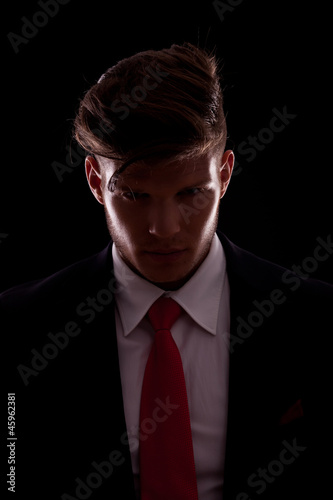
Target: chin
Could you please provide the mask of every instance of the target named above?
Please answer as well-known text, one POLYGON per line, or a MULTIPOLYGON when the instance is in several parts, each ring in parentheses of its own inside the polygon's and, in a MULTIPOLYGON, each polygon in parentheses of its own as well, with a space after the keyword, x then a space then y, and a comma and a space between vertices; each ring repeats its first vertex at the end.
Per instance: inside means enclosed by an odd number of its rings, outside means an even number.
POLYGON ((143 275, 144 278, 149 281, 153 283, 158 285, 159 283, 162 284, 172 283, 179 280, 184 279, 184 276, 170 276, 170 274, 162 275, 158 275, 151 274, 147 275, 143 275))
POLYGON ((193 273, 184 273, 172 275, 171 276, 169 271, 168 273, 158 275, 149 273, 148 275, 142 275, 142 277, 156 286, 162 289, 167 290, 175 290, 179 288, 185 284, 189 280, 193 273))

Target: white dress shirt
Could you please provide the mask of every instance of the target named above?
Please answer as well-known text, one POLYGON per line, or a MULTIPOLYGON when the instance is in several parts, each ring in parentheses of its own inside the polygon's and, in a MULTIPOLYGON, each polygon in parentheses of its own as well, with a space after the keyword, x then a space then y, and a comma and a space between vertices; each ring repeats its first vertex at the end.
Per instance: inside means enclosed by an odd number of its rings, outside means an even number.
POLYGON ((116 304, 116 324, 120 369, 125 414, 132 464, 138 499, 140 498, 139 487, 139 442, 147 437, 139 426, 139 418, 141 391, 144 372, 149 353, 153 344, 154 331, 146 315, 151 305, 162 295, 173 298, 183 309, 181 315, 171 329, 173 337, 179 349, 183 365, 188 398, 198 489, 199 500, 221 500, 224 475, 224 466, 227 420, 229 361, 230 304, 229 303, 230 293, 224 252, 219 237, 215 233, 209 253, 196 272, 181 288, 175 291, 164 291, 131 271, 121 258, 114 244, 112 250, 115 278, 121 282, 121 276, 131 277, 115 296, 116 304))

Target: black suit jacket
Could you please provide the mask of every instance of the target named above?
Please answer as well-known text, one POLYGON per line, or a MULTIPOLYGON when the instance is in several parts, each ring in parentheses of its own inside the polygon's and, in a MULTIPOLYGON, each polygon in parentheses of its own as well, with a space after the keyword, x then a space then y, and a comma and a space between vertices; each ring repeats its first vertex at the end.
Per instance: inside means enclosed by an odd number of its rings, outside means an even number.
MULTIPOLYGON (((129 445, 127 440, 115 329, 114 309, 117 286, 113 275, 110 243, 106 249, 47 278, 13 288, 0 295, 1 330, 4 377, 7 393, 15 393, 16 410, 15 439, 7 439, 6 469, 9 473, 10 449, 15 453, 16 498, 54 499, 135 499, 129 445)), ((261 259, 231 243, 223 234, 219 234, 226 254, 230 291, 231 322, 229 404, 225 471, 224 500, 271 499, 297 499, 312 493, 312 498, 322 498, 329 491, 330 477, 325 471, 328 461, 330 404, 326 355, 330 347, 328 332, 331 327, 330 310, 333 304, 333 287, 322 282, 301 278, 287 270, 261 259)), ((3 438, 10 437, 2 428, 3 438)), ((130 282, 120 286, 131 286, 130 282)))

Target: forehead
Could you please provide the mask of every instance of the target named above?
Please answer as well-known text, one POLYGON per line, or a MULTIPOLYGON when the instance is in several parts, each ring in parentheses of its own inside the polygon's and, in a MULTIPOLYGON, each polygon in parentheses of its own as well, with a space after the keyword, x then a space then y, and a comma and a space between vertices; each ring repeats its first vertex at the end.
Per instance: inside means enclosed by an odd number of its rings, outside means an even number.
MULTIPOLYGON (((157 159, 146 162, 139 162, 128 166, 119 178, 119 181, 133 182, 138 183, 164 183, 162 184, 188 182, 196 180, 209 181, 215 180, 219 169, 218 155, 207 154, 199 157, 179 160, 165 160, 157 159)), ((106 165, 107 169, 107 177, 109 178, 116 172, 117 167, 112 160, 108 160, 106 165)))

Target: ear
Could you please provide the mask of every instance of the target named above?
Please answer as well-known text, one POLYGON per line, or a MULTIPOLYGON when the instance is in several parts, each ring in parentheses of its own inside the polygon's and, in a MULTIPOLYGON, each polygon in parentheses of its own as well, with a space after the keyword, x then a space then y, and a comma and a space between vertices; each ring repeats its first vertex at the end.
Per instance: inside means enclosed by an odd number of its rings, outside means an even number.
POLYGON ((230 181, 234 164, 235 156, 232 150, 228 150, 224 152, 224 153, 221 160, 220 175, 221 181, 221 193, 220 197, 221 199, 224 195, 226 191, 230 181))
POLYGON ((85 160, 85 167, 86 175, 90 189, 98 202, 104 205, 104 202, 102 194, 102 183, 101 170, 99 165, 96 159, 91 156, 87 156, 85 160))

